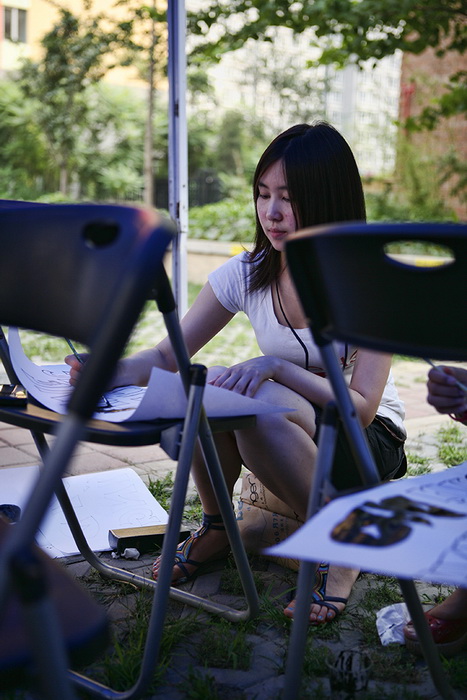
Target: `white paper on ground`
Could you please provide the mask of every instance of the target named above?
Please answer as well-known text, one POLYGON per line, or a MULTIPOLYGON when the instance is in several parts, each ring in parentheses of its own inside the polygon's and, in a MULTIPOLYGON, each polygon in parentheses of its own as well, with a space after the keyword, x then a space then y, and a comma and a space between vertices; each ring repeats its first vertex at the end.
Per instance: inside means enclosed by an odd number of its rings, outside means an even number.
MULTIPOLYGON (((113 410, 97 411, 93 418, 114 422, 163 419, 176 419, 183 418, 186 412, 187 400, 179 375, 153 367, 147 388, 135 386, 120 387, 107 392, 105 396, 111 405, 113 410)), ((46 407, 58 413, 66 414, 66 405, 72 389, 69 383, 69 367, 65 365, 36 365, 25 354, 22 347, 18 328, 9 328, 9 345, 12 364, 21 383, 32 397, 46 407)), ((281 412, 291 412, 290 408, 280 407, 221 388, 207 384, 204 391, 203 402, 207 416, 213 418, 281 412)))
POLYGON ((401 479, 337 499, 328 504, 286 540, 264 551, 269 555, 313 561, 324 561, 391 576, 467 587, 467 461, 460 465, 438 472, 417 477, 401 479), (348 541, 337 541, 336 527, 348 541), (399 515, 391 520, 397 506, 399 515))
POLYGON ((403 629, 410 619, 409 613, 405 603, 397 603, 384 607, 378 611, 376 617, 376 625, 381 644, 384 646, 395 643, 405 646, 405 638, 403 633, 403 629))
MULTIPOLYGON (((108 532, 112 529, 168 524, 168 514, 160 505, 134 470, 129 467, 102 472, 78 475, 64 478, 63 482, 90 547, 94 551, 110 551, 108 532)), ((80 553, 55 495, 35 538, 39 546, 51 556, 56 558, 80 553)), ((39 475, 40 466, 35 465, 26 467, 0 468, 0 492, 2 502, 17 505, 23 510, 39 475)))

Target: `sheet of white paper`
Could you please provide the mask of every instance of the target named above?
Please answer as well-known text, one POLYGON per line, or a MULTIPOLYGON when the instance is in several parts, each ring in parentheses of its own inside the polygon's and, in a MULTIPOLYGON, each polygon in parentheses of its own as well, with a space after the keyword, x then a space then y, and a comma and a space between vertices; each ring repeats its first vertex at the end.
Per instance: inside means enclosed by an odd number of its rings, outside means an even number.
POLYGON ((266 550, 266 554, 312 561, 327 561, 344 566, 357 567, 376 573, 457 586, 467 587, 467 461, 458 466, 423 476, 398 480, 334 500, 283 542, 266 550), (390 521, 396 506, 399 514, 397 518, 390 521), (338 541, 336 528, 345 541, 338 541))
MULTIPOLYGON (((95 418, 113 422, 144 420, 183 418, 186 412, 187 399, 179 375, 153 367, 147 388, 135 386, 122 387, 106 392, 105 396, 113 409, 95 412, 95 418)), ((9 343, 12 364, 19 379, 30 395, 46 407, 59 413, 65 413, 67 401, 72 389, 69 384, 69 367, 65 365, 36 365, 24 354, 18 330, 14 328, 9 328, 9 343)), ((206 385, 203 400, 207 416, 213 418, 290 411, 290 409, 276 406, 217 387, 206 385)))
MULTIPOLYGON (((168 514, 160 505, 134 470, 130 468, 124 468, 103 472, 86 474, 63 478, 63 482, 67 491, 88 542, 93 551, 109 551, 108 533, 110 529, 164 524, 168 523, 168 514)), ((79 552, 62 510, 55 496, 37 533, 36 540, 40 547, 52 557, 70 556, 79 552)), ((23 510, 39 473, 39 465, 0 469, 0 490, 2 502, 17 505, 23 510)))

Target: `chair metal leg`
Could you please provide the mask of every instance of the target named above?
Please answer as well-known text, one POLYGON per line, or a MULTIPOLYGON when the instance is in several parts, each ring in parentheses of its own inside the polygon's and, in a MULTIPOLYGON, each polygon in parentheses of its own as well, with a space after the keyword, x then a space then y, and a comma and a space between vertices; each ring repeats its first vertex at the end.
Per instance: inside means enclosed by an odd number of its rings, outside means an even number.
POLYGON ((33 659, 35 674, 38 680, 42 697, 48 700, 75 700, 75 694, 68 675, 68 657, 54 602, 49 597, 43 563, 30 548, 15 554, 11 561, 11 581, 21 603, 21 610, 33 659), (43 644, 45 638, 48 644, 43 644))
MULTIPOLYGON (((75 672, 70 672, 71 677, 77 686, 96 696, 124 700, 141 697, 153 677, 155 666, 157 662, 169 595, 172 591, 183 593, 171 587, 174 556, 178 541, 195 442, 198 436, 204 386, 197 377, 195 368, 195 375, 188 399, 187 416, 183 431, 178 465, 171 502, 168 525, 164 540, 157 583, 124 572, 130 582, 138 584, 140 579, 150 584, 154 591, 154 595, 145 648, 139 677, 135 685, 126 692, 117 692, 75 672)), ((222 614, 230 619, 239 619, 233 614, 240 612, 229 608, 212 604, 196 596, 183 596, 183 601, 210 611, 222 614)), ((228 513, 233 516, 231 506, 228 513)), ((250 608, 254 608, 254 604, 250 604, 250 608)), ((257 590, 253 586, 255 595, 257 590)), ((248 568, 251 579, 251 572, 248 568)), ((226 493, 227 489, 224 483, 226 493)))
MULTIPOLYGON (((284 682, 283 700, 295 700, 299 698, 309 618, 315 574, 317 563, 306 561, 301 561, 297 578, 296 601, 288 649, 284 682)), ((327 474, 329 473, 334 454, 336 439, 337 409, 334 403, 329 403, 323 413, 320 433, 318 454, 312 488, 309 497, 307 516, 307 520, 318 511, 323 503, 325 495, 323 491, 327 474)))
POLYGON ((0 361, 2 362, 10 383, 14 384, 18 383, 18 379, 15 372, 11 362, 9 349, 8 344, 3 331, 2 327, 0 325, 0 361))
MULTIPOLYGON (((208 422, 202 414, 201 421, 206 424, 198 430, 206 434, 204 438, 205 447, 222 503, 221 509, 244 591, 248 607, 244 610, 238 610, 222 604, 202 598, 189 592, 174 587, 170 587, 170 597, 179 602, 203 609, 207 612, 220 615, 234 622, 248 619, 255 616, 259 609, 259 600, 247 556, 242 543, 217 455, 208 422)), ((104 577, 128 583, 151 590, 157 588, 157 583, 153 580, 105 562, 90 548, 65 488, 61 481, 56 490, 56 495, 79 550, 88 563, 104 577)), ((178 481, 184 484, 186 476, 185 469, 191 470, 191 461, 187 467, 183 467, 179 458, 174 484, 174 495, 178 490, 178 481)), ((40 445, 40 453, 43 457, 48 448, 45 439, 35 443, 40 445)), ((186 486, 182 497, 186 498, 186 486)), ((189 436, 195 440, 197 434, 189 436)), ((174 501, 172 497, 172 508, 174 501)))
MULTIPOLYGON (((220 507, 244 591, 247 604, 247 609, 239 610, 198 596, 175 587, 170 587, 170 597, 175 600, 204 610, 210 613, 220 615, 234 622, 245 620, 255 616, 259 609, 259 600, 246 553, 242 543, 226 486, 224 481, 225 494, 221 495, 221 480, 223 476, 220 465, 211 466, 211 470, 214 475, 220 507)), ((92 567, 105 577, 133 584, 141 588, 154 589, 158 585, 155 581, 127 570, 109 564, 98 557, 90 548, 64 486, 60 484, 56 493, 59 502, 80 552, 92 567)), ((184 483, 185 479, 184 469, 179 461, 175 477, 171 509, 174 508, 174 495, 178 492, 179 482, 184 483)), ((209 451, 211 437, 207 436, 205 440, 209 451)), ((211 450, 210 460, 216 455, 214 446, 211 450)), ((191 467, 191 462, 188 466, 188 474, 191 467)), ((187 496, 184 490, 183 499, 187 496)), ((179 529, 182 517, 180 516, 179 529)))
POLYGON ((297 700, 300 696, 300 691, 307 634, 313 587, 315 580, 316 562, 301 561, 297 579, 296 603, 289 642, 284 680, 283 700, 297 700))
MULTIPOLYGON (((301 565, 297 581, 297 593, 295 610, 287 657, 283 696, 284 700, 297 700, 299 696, 308 622, 308 614, 313 582, 312 573, 316 564, 304 561, 301 565)), ((407 606, 415 627, 434 686, 444 700, 453 700, 455 695, 448 682, 437 650, 427 624, 414 582, 410 580, 400 579, 399 583, 407 606)), ((319 443, 318 457, 315 476, 309 502, 307 519, 317 512, 322 502, 323 481, 328 473, 332 460, 335 441, 335 425, 337 414, 335 406, 331 403, 323 415, 323 423, 319 443)), ((360 438, 356 444, 357 458, 361 459, 367 451, 367 447, 360 438)))
POLYGON ((204 384, 196 373, 188 397, 188 405, 181 443, 178 467, 172 496, 167 529, 164 539, 157 583, 151 581, 154 594, 145 647, 139 676, 134 686, 126 692, 117 692, 72 671, 71 676, 77 685, 93 695, 102 696, 103 692, 107 698, 138 698, 142 695, 151 681, 157 663, 171 584, 174 557, 179 538, 180 528, 194 449, 197 436, 204 384))
POLYGON ((83 422, 77 417, 69 414, 62 425, 62 429, 54 444, 54 450, 45 454, 44 472, 35 487, 23 512, 22 518, 15 526, 4 545, 0 562, 0 612, 4 602, 4 597, 8 589, 8 581, 10 574, 7 563, 15 553, 27 550, 29 546, 33 541, 44 512, 45 513, 55 491, 55 485, 59 482, 63 472, 64 465, 69 462, 75 445, 82 437, 84 429, 83 422))

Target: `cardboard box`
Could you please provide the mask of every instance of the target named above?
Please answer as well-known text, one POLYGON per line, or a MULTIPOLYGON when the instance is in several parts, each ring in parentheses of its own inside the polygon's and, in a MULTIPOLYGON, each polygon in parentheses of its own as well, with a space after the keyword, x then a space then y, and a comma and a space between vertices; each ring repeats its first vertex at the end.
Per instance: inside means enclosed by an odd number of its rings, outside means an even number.
MULTIPOLYGON (((253 554, 261 554, 263 549, 278 543, 285 539, 298 529, 303 523, 289 506, 275 496, 251 473, 246 473, 242 480, 242 488, 237 510, 237 519, 239 529, 246 551, 253 554)), ((266 555, 262 555, 267 559, 275 562, 287 568, 297 571, 299 566, 299 561, 295 559, 288 559, 266 555)))
POLYGON ((242 478, 242 485, 240 499, 243 502, 271 512, 279 514, 296 521, 301 522, 299 517, 292 508, 269 491, 259 480, 253 473, 245 473, 242 478))

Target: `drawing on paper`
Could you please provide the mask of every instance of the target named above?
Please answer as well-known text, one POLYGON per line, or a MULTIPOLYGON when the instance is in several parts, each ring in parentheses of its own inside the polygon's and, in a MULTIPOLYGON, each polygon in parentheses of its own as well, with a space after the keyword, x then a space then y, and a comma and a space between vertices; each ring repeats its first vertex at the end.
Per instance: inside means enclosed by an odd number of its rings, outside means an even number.
POLYGON ((466 517, 466 515, 418 501, 411 500, 405 496, 399 495, 383 499, 379 502, 367 501, 350 511, 346 517, 335 526, 331 532, 331 538, 336 541, 369 546, 386 547, 400 542, 408 537, 412 531, 412 523, 423 524, 431 528, 433 517, 449 517, 453 518, 466 517))

